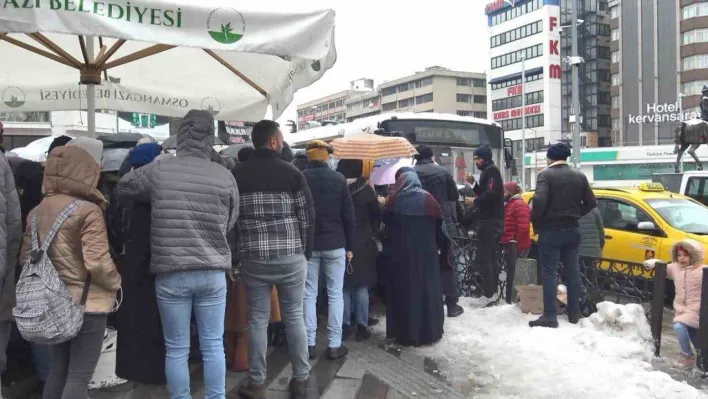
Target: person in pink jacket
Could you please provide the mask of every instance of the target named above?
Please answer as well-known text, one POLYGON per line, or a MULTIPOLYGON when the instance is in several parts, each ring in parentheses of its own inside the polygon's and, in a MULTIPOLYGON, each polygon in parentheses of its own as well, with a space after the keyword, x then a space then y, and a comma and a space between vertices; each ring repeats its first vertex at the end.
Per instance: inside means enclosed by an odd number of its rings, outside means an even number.
MULTIPOLYGON (((704 246, 695 240, 685 239, 674 244, 671 251, 672 260, 667 269, 667 277, 674 281, 676 295, 673 303, 675 314, 673 327, 681 348, 681 358, 677 366, 684 369, 692 368, 695 363, 695 359, 691 345, 696 348, 696 338, 699 325, 699 315, 702 287, 702 275, 704 266, 704 246)), ((657 260, 653 259, 645 262, 646 267, 652 268, 657 260)))

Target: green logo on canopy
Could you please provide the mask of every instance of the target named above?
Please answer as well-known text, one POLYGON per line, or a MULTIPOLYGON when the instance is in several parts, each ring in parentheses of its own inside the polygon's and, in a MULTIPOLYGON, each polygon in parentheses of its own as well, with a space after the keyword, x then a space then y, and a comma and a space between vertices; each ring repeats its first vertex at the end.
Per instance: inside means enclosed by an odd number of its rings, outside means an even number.
POLYGON ((20 108, 25 104, 26 100, 26 96, 24 92, 19 88, 15 86, 9 86, 3 90, 2 95, 2 100, 5 105, 11 108, 20 108))
POLYGON ((216 41, 223 44, 232 44, 237 42, 244 36, 246 28, 245 20, 242 14, 234 8, 217 8, 210 13, 207 22, 207 30, 211 38, 216 41))

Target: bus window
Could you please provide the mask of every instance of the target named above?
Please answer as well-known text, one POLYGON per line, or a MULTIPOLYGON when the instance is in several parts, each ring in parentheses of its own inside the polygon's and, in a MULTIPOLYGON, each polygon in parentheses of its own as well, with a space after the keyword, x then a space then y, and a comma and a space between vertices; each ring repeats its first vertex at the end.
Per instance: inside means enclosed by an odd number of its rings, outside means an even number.
POLYGON ((686 195, 705 205, 708 205, 708 177, 689 177, 687 184, 686 195))

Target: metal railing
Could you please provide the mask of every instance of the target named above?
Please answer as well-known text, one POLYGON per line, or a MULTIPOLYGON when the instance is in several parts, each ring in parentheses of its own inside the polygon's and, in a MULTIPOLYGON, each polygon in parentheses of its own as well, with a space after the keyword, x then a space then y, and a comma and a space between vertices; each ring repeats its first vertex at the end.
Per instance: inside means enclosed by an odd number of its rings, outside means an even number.
MULTIPOLYGON (((655 356, 659 356, 661 341, 666 283, 666 264, 659 262, 652 271, 647 271, 642 264, 603 258, 592 258, 580 257, 579 261, 584 299, 593 305, 606 300, 618 303, 648 303, 650 307, 649 318, 655 350, 655 356)), ((453 257, 456 270, 459 296, 482 297, 483 276, 475 262, 479 241, 473 238, 456 236, 452 240, 453 257)), ((516 243, 512 241, 507 244, 500 244, 496 246, 493 259, 495 269, 499 274, 498 295, 508 303, 512 302, 513 283, 516 269, 517 252, 516 243)), ((704 296, 706 304, 701 309, 706 312, 704 332, 707 351, 708 349, 708 293, 704 296)), ((559 265, 558 281, 565 282, 564 267, 559 265)), ((708 291, 708 282, 704 286, 704 291, 708 291)), ((705 276, 708 280, 708 269, 705 276)), ((541 274, 539 269, 539 284, 541 274)))

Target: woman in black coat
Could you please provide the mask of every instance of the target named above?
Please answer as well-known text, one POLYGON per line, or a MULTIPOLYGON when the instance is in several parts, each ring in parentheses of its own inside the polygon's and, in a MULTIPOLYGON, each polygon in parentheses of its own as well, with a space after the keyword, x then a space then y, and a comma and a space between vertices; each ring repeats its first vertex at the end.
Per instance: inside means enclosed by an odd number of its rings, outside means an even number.
POLYGON ((356 220, 353 248, 349 249, 353 252, 353 257, 346 269, 343 292, 344 300, 344 315, 343 322, 345 330, 351 331, 353 312, 356 325, 356 338, 358 342, 369 338, 371 334, 368 329, 369 289, 376 284, 377 278, 376 260, 378 253, 378 248, 374 238, 378 231, 381 220, 381 210, 379 202, 373 187, 369 183, 369 177, 374 165, 374 161, 348 160, 339 160, 337 170, 347 177, 354 207, 356 220))
MULTIPOLYGON (((165 368, 165 346, 162 327, 155 294, 155 276, 149 272, 150 260, 150 237, 151 203, 119 203, 112 207, 112 213, 118 212, 109 219, 122 226, 114 226, 122 234, 117 234, 112 245, 117 253, 121 254, 118 266, 122 279, 123 301, 116 315, 117 340, 116 357, 116 375, 121 378, 133 382, 152 385, 166 385, 165 368)), ((152 162, 160 153, 162 147, 153 143, 145 143, 136 147, 129 155, 133 168, 138 168, 152 162)))

